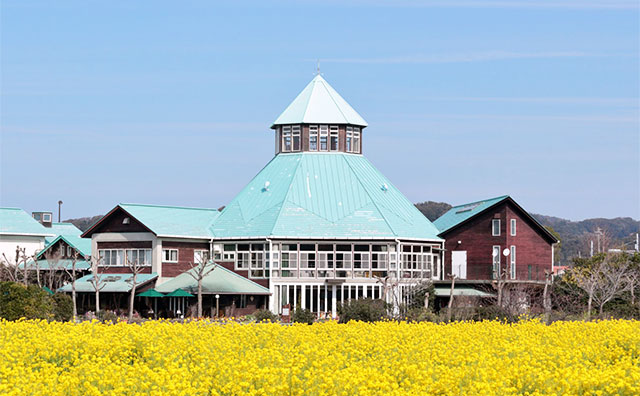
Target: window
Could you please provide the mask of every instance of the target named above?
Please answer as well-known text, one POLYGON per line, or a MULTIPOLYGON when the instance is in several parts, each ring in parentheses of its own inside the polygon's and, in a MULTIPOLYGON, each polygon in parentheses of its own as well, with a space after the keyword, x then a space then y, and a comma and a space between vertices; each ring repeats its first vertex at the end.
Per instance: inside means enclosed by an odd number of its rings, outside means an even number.
POLYGON ((194 250, 194 264, 198 264, 200 263, 207 262, 209 259, 209 251, 207 250, 194 250))
POLYGON ((339 135, 338 126, 331 126, 330 129, 330 142, 331 148, 330 146, 331 151, 338 151, 339 149, 339 135))
POLYGON ((352 152, 353 131, 353 128, 349 126, 347 126, 346 129, 346 152, 352 152))
POLYGON ((493 261, 492 269, 493 279, 498 279, 500 276, 500 254, 501 256, 500 246, 493 246, 492 251, 492 263, 493 261))
POLYGON ((327 151, 328 149, 328 126, 323 124, 320 128, 320 150, 323 151, 327 151))
POLYGON ((510 275, 511 279, 516 279, 516 246, 511 246, 510 249, 510 275))
POLYGON ((151 249, 126 249, 125 253, 126 257, 128 263, 133 264, 135 263, 139 265, 152 266, 151 257, 151 249))
POLYGON ((493 219, 492 222, 492 236, 500 236, 500 219, 493 219))
POLYGON ((300 151, 300 125, 296 125, 292 127, 292 132, 293 146, 292 150, 295 151, 300 151))
POLYGON ((292 140, 291 127, 289 126, 283 126, 282 129, 282 142, 283 152, 288 152, 292 151, 292 140))
POLYGON ((360 153, 360 128, 354 127, 353 130, 353 152, 356 153, 360 153))
POLYGON ((72 258, 73 256, 73 250, 71 246, 67 246, 66 250, 66 254, 68 258, 72 258))
POLYGON ((51 222, 51 214, 49 213, 45 213, 41 216, 43 216, 42 219, 43 222, 51 222))
POLYGON ((516 219, 511 219, 510 222, 510 235, 512 236, 516 236, 516 219))
POLYGON ((297 252, 291 252, 287 251, 282 253, 281 260, 281 277, 290 277, 297 278, 297 252))
POLYGON ((99 252, 100 264, 98 265, 105 266, 124 266, 125 264, 124 254, 124 250, 120 249, 100 249, 99 252))
POLYGON ((318 147, 318 126, 316 125, 313 125, 309 126, 309 150, 312 151, 317 151, 318 147))
POLYGON ((163 262, 178 262, 178 250, 176 249, 163 249, 163 262))

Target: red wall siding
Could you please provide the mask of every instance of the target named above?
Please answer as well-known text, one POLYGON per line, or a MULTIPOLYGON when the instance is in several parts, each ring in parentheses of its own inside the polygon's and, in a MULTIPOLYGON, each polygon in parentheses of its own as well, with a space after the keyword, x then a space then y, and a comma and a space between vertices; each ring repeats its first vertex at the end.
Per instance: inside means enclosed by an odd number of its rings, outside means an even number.
MULTIPOLYGON (((445 274, 451 273, 452 251, 461 250, 467 250, 467 279, 478 280, 491 280, 492 268, 492 246, 500 245, 501 251, 512 246, 516 246, 516 280, 529 280, 529 264, 532 268, 531 280, 544 280, 544 270, 551 270, 551 244, 537 230, 537 226, 523 216, 510 204, 505 202, 477 216, 469 222, 456 229, 441 235, 446 239, 445 248, 445 274), (501 219, 501 236, 492 236, 491 224, 494 217, 501 219), (510 236, 510 221, 514 217, 517 223, 516 236, 510 236)), ((509 257, 501 256, 501 266, 503 270, 508 268, 509 257)))
POLYGON ((186 242, 164 241, 162 243, 162 249, 178 249, 178 263, 162 262, 162 277, 174 277, 192 268, 194 263, 194 250, 209 250, 209 242, 186 242))

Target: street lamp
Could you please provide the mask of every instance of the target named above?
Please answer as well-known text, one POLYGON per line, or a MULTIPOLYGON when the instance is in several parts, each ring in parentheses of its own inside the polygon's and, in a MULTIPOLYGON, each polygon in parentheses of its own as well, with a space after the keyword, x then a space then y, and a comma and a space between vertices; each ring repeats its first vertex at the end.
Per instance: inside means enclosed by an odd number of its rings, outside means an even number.
POLYGON ((216 317, 219 317, 219 299, 220 295, 218 294, 215 295, 216 301, 216 317))

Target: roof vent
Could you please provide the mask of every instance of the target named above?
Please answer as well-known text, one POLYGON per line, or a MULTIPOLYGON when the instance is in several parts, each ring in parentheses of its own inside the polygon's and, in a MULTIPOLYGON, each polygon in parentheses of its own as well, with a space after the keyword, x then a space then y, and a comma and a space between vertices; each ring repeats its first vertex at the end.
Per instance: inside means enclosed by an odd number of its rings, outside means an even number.
POLYGON ((385 182, 381 187, 381 190, 386 192, 387 190, 388 192, 388 186, 385 182))
POLYGON ((270 183, 269 181, 265 181, 264 186, 262 190, 264 192, 268 191, 269 189, 270 183))
POLYGON ((125 217, 122 222, 122 224, 128 225, 129 223, 130 225, 130 219, 129 217, 125 217))

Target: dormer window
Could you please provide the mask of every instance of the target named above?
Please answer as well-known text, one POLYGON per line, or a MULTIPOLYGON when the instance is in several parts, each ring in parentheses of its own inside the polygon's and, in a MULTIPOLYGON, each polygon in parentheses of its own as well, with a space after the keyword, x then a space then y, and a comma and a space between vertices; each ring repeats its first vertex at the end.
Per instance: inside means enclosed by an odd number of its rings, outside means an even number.
POLYGON ((42 221, 45 222, 51 222, 51 214, 47 213, 44 213, 42 216, 42 221))
POLYGON ((309 150, 312 151, 317 151, 318 147, 318 126, 316 125, 313 125, 309 126, 309 150))

